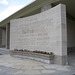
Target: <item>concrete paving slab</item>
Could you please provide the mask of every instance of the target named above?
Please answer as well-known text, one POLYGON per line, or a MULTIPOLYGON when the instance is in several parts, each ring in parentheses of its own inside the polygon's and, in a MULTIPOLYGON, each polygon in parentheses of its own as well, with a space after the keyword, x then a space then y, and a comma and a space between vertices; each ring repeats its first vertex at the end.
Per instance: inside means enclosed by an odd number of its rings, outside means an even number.
POLYGON ((8 55, 9 53, 9 49, 1 48, 0 49, 0 53, 4 55, 8 55))
POLYGON ((3 53, 3 55, 0 55, 0 75, 74 75, 75 73, 75 66, 70 66, 68 65, 64 66, 52 64, 48 64, 40 62, 34 60, 26 59, 19 58, 10 56, 8 52, 8 54, 3 53))
POLYGON ((49 73, 51 74, 57 71, 55 70, 43 70, 42 72, 43 74, 46 73, 44 74, 49 73))

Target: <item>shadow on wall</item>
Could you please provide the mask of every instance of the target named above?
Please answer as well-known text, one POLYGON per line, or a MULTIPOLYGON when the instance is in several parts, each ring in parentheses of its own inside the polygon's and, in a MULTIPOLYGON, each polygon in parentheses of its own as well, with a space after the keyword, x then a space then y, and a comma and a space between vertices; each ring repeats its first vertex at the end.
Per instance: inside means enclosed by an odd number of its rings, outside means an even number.
POLYGON ((75 54, 75 47, 68 47, 67 50, 68 54, 69 54, 74 52, 75 54))

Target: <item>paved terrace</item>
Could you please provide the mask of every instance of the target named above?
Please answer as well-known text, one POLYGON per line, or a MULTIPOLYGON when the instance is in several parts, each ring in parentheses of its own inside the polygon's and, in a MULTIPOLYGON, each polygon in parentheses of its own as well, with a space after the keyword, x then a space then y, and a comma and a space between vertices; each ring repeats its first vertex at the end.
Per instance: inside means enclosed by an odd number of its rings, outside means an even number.
POLYGON ((36 61, 35 60, 25 59, 13 57, 12 58, 9 54, 9 50, 4 49, 0 49, 0 53, 4 54, 2 55, 0 55, 0 75, 75 75, 75 67, 73 66, 63 66, 51 64, 48 64, 36 61))

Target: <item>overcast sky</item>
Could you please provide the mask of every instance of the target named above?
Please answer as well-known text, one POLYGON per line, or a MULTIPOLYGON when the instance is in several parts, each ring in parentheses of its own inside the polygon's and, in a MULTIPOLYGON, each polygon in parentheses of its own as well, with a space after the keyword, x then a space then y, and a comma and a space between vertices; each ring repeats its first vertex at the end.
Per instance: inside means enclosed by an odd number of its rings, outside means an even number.
POLYGON ((0 21, 4 20, 6 18, 17 11, 29 4, 34 1, 36 0, 0 0, 0 21))

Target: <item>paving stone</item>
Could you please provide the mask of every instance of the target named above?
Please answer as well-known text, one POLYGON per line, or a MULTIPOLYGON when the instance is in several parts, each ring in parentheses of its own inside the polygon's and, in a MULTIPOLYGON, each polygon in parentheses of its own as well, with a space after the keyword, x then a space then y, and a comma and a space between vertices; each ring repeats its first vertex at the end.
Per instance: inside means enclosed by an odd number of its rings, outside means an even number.
POLYGON ((60 68, 61 67, 57 68, 57 70, 62 71, 70 71, 70 69, 64 68, 62 67, 60 68))
POLYGON ((34 66, 33 69, 37 69, 40 70, 45 68, 42 66, 34 66))
POLYGON ((42 70, 42 73, 53 73, 57 71, 54 70, 42 70))
POLYGON ((31 74, 29 75, 34 74, 40 74, 42 73, 38 70, 30 70, 22 71, 22 70, 15 73, 14 74, 14 75, 19 74, 31 74))
POLYGON ((56 66, 52 65, 46 65, 48 66, 44 65, 44 68, 47 69, 52 70, 56 70, 56 66))
POLYGON ((74 75, 75 73, 75 67, 73 66, 69 66, 67 65, 68 66, 63 66, 52 64, 48 64, 36 61, 35 60, 25 59, 12 57, 9 55, 1 55, 0 58, 0 75, 74 75))
POLYGON ((67 72, 65 73, 66 72, 62 72, 60 73, 56 73, 52 75, 72 75, 72 74, 67 72))

